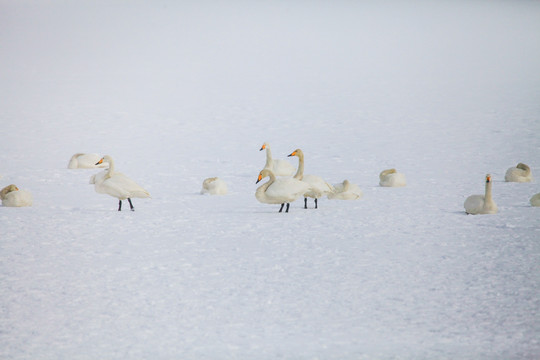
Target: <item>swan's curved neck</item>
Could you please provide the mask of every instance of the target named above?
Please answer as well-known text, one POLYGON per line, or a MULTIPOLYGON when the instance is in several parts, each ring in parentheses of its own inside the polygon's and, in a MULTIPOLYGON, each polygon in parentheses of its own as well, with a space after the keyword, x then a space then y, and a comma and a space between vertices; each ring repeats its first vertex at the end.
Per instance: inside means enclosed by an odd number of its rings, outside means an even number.
POLYGON ((111 157, 108 160, 109 166, 106 177, 108 178, 112 176, 114 173, 114 162, 111 157))
POLYGON ((266 163, 265 168, 269 168, 273 166, 273 163, 271 151, 269 146, 267 144, 265 148, 266 152, 266 163))
POLYGON ((255 195, 258 199, 265 198, 266 198, 266 194, 265 193, 268 188, 276 179, 275 175, 273 173, 269 173, 269 181, 265 183, 258 188, 257 189, 255 195))
POLYGON ((296 173, 294 176, 295 179, 301 180, 303 179, 304 167, 304 157, 303 153, 298 153, 297 156, 299 159, 298 168, 296 173))

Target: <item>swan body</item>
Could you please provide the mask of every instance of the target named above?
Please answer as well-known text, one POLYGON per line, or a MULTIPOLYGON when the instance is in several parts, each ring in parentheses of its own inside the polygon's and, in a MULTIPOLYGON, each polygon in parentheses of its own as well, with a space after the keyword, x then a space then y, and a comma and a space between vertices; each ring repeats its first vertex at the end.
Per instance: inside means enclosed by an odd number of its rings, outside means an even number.
POLYGON ((310 189, 304 195, 304 208, 308 209, 307 208, 307 197, 314 198, 315 208, 318 208, 317 199, 323 197, 323 196, 333 192, 334 190, 333 186, 328 183, 322 178, 316 175, 304 175, 304 155, 302 149, 297 149, 287 156, 295 156, 299 158, 299 162, 298 169, 294 177, 295 179, 300 180, 310 185, 310 189))
POLYGON ((327 195, 328 199, 347 200, 356 200, 362 197, 363 193, 359 187, 355 184, 351 183, 347 180, 345 180, 341 183, 333 185, 334 191, 327 195))
POLYGON ((265 165, 263 169, 271 169, 275 176, 292 176, 295 172, 294 166, 287 161, 278 159, 273 159, 272 156, 269 144, 265 142, 259 151, 266 150, 266 161, 265 165))
POLYGON ((530 182, 533 180, 530 168, 527 164, 520 163, 513 167, 509 168, 506 172, 505 177, 505 181, 510 182, 530 182))
POLYGON ((140 198, 147 198, 151 196, 145 189, 123 174, 115 171, 113 159, 108 155, 106 155, 97 162, 98 165, 104 162, 108 163, 109 167, 106 171, 97 174, 89 180, 94 182, 96 192, 109 195, 119 199, 119 206, 118 211, 121 211, 122 200, 128 200, 132 211, 134 211, 134 208, 130 199, 135 197, 140 198))
POLYGON ((228 189, 226 183, 221 179, 217 177, 211 177, 213 178, 208 178, 203 181, 203 183, 201 193, 202 194, 219 195, 223 195, 227 194, 228 189))
POLYGON ((490 173, 486 176, 485 195, 472 195, 467 198, 464 203, 464 207, 467 214, 473 214, 471 215, 482 214, 495 214, 498 210, 497 206, 492 197, 492 179, 490 173))
POLYGON ((396 169, 388 169, 382 171, 379 176, 380 180, 379 184, 383 187, 402 187, 406 186, 406 180, 405 175, 396 171, 396 169))
POLYGON ((255 196, 260 203, 275 204, 281 204, 280 212, 282 212, 284 205, 287 203, 286 212, 288 212, 290 203, 298 199, 306 192, 310 190, 310 185, 294 178, 281 178, 277 179, 271 169, 264 169, 260 172, 256 184, 266 177, 271 179, 256 189, 255 196))
POLYGON ((2 201, 2 205, 8 207, 25 207, 33 205, 33 198, 30 192, 23 190, 19 190, 16 185, 11 184, 3 188, 0 192, 0 198, 2 201))
POLYGON ((530 202, 531 206, 540 207, 540 193, 537 193, 531 197, 530 202))
POLYGON ((68 164, 68 169, 97 168, 106 168, 109 164, 102 162, 104 163, 97 164, 101 158, 101 156, 97 154, 93 153, 75 153, 71 158, 68 164))

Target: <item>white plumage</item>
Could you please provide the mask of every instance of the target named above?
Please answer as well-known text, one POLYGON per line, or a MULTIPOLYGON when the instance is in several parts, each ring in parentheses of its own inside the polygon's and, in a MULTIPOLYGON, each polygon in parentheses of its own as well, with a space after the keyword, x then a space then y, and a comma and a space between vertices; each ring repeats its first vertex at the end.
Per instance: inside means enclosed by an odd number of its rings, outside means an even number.
POLYGON ((349 180, 345 180, 341 183, 332 185, 335 190, 327 195, 328 199, 347 200, 356 200, 362 197, 363 193, 359 187, 355 184, 349 182, 349 180))
POLYGON ((19 190, 19 189, 14 183, 3 188, 0 192, 0 198, 2 201, 2 205, 8 207, 25 207, 33 205, 33 198, 31 193, 27 191, 23 190, 19 190))
POLYGON ((540 207, 540 193, 537 193, 531 197, 530 202, 531 206, 540 207))
POLYGON ((109 164, 109 169, 90 178, 90 182, 94 184, 96 192, 109 195, 119 199, 119 206, 118 211, 121 211, 122 201, 127 199, 130 205, 131 210, 134 211, 134 208, 130 199, 135 197, 140 198, 147 198, 151 196, 145 189, 123 174, 119 173, 114 170, 114 164, 113 159, 108 155, 106 155, 99 160, 97 164, 105 162, 109 164))
POLYGON ((398 172, 393 168, 391 169, 383 170, 379 176, 380 180, 379 185, 383 187, 402 187, 406 186, 406 179, 404 174, 398 172))
POLYGON ((105 168, 109 165, 106 163, 97 164, 101 158, 101 156, 97 154, 93 153, 75 153, 71 158, 68 164, 68 169, 80 169, 85 168, 83 169, 94 168, 105 168))
POLYGON ((287 203, 286 212, 288 212, 290 203, 301 197, 305 192, 310 190, 310 185, 294 178, 279 178, 278 180, 270 169, 263 169, 260 173, 258 177, 257 183, 267 176, 271 179, 258 188, 255 193, 255 196, 259 202, 270 204, 281 204, 280 212, 282 211, 285 204, 287 203))
POLYGON ((275 176, 291 176, 294 174, 295 170, 294 166, 287 161, 278 159, 273 159, 272 156, 269 144, 265 142, 259 151, 266 150, 266 161, 265 165, 263 169, 271 169, 275 176))
POLYGON ((208 178, 204 180, 202 185, 201 194, 219 195, 223 195, 227 194, 228 190, 227 185, 223 180, 218 177, 211 177, 213 178, 208 178))
POLYGON ((492 197, 492 179, 490 174, 486 175, 485 195, 472 195, 467 198, 464 203, 464 207, 467 214, 471 214, 473 215, 480 214, 495 214, 498 210, 497 206, 492 197))
POLYGON ((505 181, 510 182, 530 182, 533 180, 531 171, 529 166, 523 163, 517 163, 516 167, 512 167, 507 170, 505 176, 505 181))

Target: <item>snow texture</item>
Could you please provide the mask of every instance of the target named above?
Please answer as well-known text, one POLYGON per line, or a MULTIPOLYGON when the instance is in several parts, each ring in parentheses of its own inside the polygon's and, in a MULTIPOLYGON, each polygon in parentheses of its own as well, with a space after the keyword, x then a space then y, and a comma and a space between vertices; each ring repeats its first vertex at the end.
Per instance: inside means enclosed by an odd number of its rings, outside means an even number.
POLYGON ((1 187, 13 183, 34 195, 32 208, 0 208, 0 359, 540 359, 540 209, 529 205, 530 196, 540 191, 539 183, 505 183, 504 172, 519 162, 527 163, 538 179, 540 171, 540 1, 195 1, 21 1, 0 0, 0 167, 1 187), (260 204, 254 197, 257 176, 266 161, 259 145, 268 140, 277 159, 300 147, 305 152, 306 170, 336 184, 347 178, 365 193, 360 201, 319 201, 319 209, 303 209, 303 200, 292 203, 289 213, 278 213, 279 205, 260 204), (96 193, 88 178, 100 170, 65 169, 70 157, 77 152, 111 154, 117 168, 153 194, 151 199, 133 199, 135 211, 117 211, 117 199, 96 193), (471 194, 483 194, 485 174, 493 174, 493 195, 500 212, 494 215, 465 215, 462 202, 471 194), (408 176, 406 188, 379 187, 378 173, 395 167, 408 176), (202 180, 217 175, 229 185, 227 196, 199 196, 202 180))

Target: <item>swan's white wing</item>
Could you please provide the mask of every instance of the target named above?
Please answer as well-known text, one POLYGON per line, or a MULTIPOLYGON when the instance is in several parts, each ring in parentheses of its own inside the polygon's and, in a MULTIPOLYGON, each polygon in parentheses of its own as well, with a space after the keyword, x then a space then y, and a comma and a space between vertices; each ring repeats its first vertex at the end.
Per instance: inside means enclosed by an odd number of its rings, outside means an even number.
POLYGON ((3 206, 12 207, 20 207, 31 206, 33 203, 33 198, 30 192, 23 190, 19 190, 17 191, 13 191, 8 193, 2 201, 3 206))
POLYGON ((288 202, 296 200, 299 197, 305 192, 310 189, 310 185, 303 182, 292 178, 280 178, 270 185, 266 191, 266 195, 271 198, 278 199, 283 202, 288 202))
POLYGON ((485 196, 483 195, 471 195, 465 200, 464 205, 465 211, 470 214, 477 214, 482 212, 485 200, 485 196))

